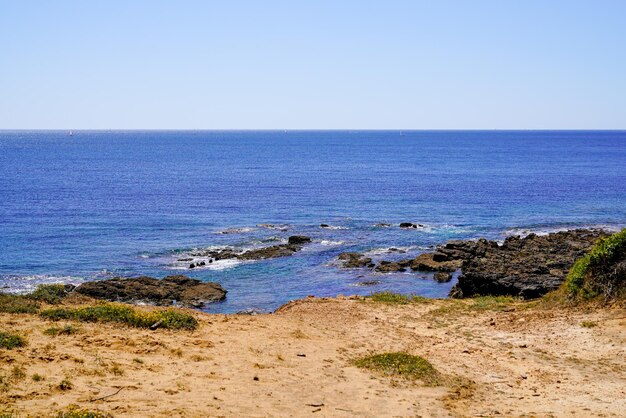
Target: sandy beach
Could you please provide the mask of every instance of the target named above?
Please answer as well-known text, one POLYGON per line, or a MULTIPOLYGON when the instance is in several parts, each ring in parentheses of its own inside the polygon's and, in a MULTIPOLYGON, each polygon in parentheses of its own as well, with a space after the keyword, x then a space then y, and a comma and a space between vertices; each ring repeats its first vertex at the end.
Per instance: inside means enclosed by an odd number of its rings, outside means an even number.
POLYGON ((0 392, 1 405, 15 416, 53 416, 71 405, 124 417, 287 416, 441 417, 514 416, 621 416, 626 409, 626 311, 622 308, 552 308, 545 302, 520 302, 498 303, 489 299, 416 301, 406 304, 388 304, 355 297, 329 299, 309 298, 288 303, 273 314, 254 315, 210 315, 192 311, 201 324, 196 331, 143 330, 112 324, 72 323, 79 331, 70 335, 47 336, 44 331, 54 325, 61 326, 70 322, 53 323, 32 315, 0 314, 0 328, 26 336, 27 347, 0 351, 4 390, 0 392), (426 358, 446 379, 443 385, 432 387, 415 381, 361 369, 352 364, 356 358, 383 352, 404 352, 426 358), (59 387, 64 379, 71 387, 59 387))

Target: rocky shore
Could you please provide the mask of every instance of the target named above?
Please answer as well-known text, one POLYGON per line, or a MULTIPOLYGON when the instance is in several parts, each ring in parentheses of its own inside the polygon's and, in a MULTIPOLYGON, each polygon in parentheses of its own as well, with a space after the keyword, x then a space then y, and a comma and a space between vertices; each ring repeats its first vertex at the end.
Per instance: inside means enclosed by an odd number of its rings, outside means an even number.
POLYGON ((450 293, 451 297, 459 298, 483 295, 504 295, 531 298, 539 297, 559 287, 564 281, 568 271, 577 259, 586 254, 597 240, 611 234, 602 230, 579 229, 542 235, 531 234, 525 237, 515 236, 508 237, 501 246, 498 242, 484 239, 473 241, 455 240, 439 246, 434 252, 421 254, 414 258, 392 261, 384 260, 374 263, 372 259, 361 253, 351 252, 341 253, 338 258, 343 268, 368 268, 381 273, 412 271, 434 272, 434 279, 440 282, 449 281, 452 277, 451 273, 457 270, 462 271, 458 281, 450 293))
POLYGON ((125 278, 116 278, 83 283, 72 290, 75 292, 95 299, 136 304, 146 304, 160 306, 168 306, 174 304, 178 306, 198 308, 202 307, 209 303, 225 299, 227 291, 218 283, 210 282, 203 282, 181 275, 176 275, 158 279, 149 277, 125 278))

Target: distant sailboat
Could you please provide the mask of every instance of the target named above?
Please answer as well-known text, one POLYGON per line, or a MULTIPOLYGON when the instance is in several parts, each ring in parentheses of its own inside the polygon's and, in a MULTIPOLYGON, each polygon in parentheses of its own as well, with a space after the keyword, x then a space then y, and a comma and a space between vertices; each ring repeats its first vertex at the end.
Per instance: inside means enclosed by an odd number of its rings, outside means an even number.
POLYGON ((69 136, 73 136, 73 132, 71 129, 68 134, 69 136))

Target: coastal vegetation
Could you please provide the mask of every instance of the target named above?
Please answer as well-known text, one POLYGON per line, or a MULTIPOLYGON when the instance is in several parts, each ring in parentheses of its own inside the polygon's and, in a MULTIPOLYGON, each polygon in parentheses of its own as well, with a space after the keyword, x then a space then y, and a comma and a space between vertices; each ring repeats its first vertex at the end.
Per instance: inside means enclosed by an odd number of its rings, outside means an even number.
POLYGON ((439 386, 442 382, 442 375, 434 368, 430 362, 419 356, 413 355, 403 352, 390 352, 365 357, 355 360, 354 364, 358 367, 375 371, 391 377, 400 377, 411 380, 420 380, 425 384, 431 386, 439 386))
POLYGON ((374 293, 367 297, 367 299, 372 301, 377 302, 392 304, 407 304, 417 302, 423 302, 428 299, 420 296, 412 295, 407 295, 386 291, 374 293))
POLYGON ((569 297, 580 300, 587 300, 601 297, 606 301, 626 297, 626 228, 622 231, 605 238, 599 239, 587 255, 577 260, 570 270, 564 285, 569 297))
POLYGON ((195 330, 198 326, 198 322, 193 315, 172 309, 148 311, 140 311, 130 306, 117 303, 103 303, 96 305, 79 307, 75 308, 67 307, 52 308, 43 310, 39 313, 41 317, 51 320, 75 320, 85 322, 96 322, 119 323, 139 328, 157 328, 195 330))
POLYGON ((56 418, 112 418, 112 415, 103 412, 90 410, 81 408, 76 405, 70 405, 68 408, 57 413, 56 418))
POLYGON ((8 349, 10 350, 12 349, 26 346, 27 342, 25 338, 17 334, 8 333, 6 332, 0 331, 0 348, 8 349))

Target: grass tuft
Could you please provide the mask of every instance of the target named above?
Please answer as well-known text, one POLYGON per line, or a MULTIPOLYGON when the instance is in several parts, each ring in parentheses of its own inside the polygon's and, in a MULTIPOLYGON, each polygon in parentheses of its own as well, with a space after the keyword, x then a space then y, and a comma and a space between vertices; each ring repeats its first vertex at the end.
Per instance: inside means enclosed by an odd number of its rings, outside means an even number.
POLYGON ((41 311, 40 315, 44 318, 52 320, 75 320, 85 322, 107 322, 120 323, 139 328, 149 328, 153 326, 169 329, 183 329, 192 330, 198 328, 198 323, 194 316, 172 309, 143 312, 126 305, 115 303, 102 303, 98 305, 75 308, 54 308, 41 311))
POLYGON ((392 304, 407 304, 415 302, 422 302, 428 300, 425 298, 420 296, 412 295, 407 295, 386 291, 381 292, 377 292, 372 294, 367 298, 375 302, 378 302, 392 304))
POLYGON ((412 380, 419 380, 430 386, 439 386, 442 382, 442 378, 439 372, 426 360, 419 356, 412 355, 402 352, 393 352, 374 355, 355 360, 354 364, 358 367, 384 373, 384 375, 401 377, 412 380))
POLYGON ((592 328, 598 326, 598 323, 593 321, 583 321, 580 323, 581 327, 588 328, 592 328))
POLYGON ((25 338, 21 336, 16 334, 12 334, 0 331, 0 348, 3 348, 11 350, 12 349, 26 346, 27 342, 25 338))
POLYGON ((484 310, 501 311, 509 308, 511 304, 517 301, 514 297, 508 296, 480 296, 471 299, 473 303, 470 307, 470 309, 477 310, 484 310))
POLYGON ((84 409, 79 408, 77 405, 70 405, 66 410, 58 412, 55 418, 112 418, 112 415, 104 412, 84 409))
POLYGON ((53 326, 44 330, 43 334, 54 337, 61 335, 71 335, 76 334, 80 332, 80 328, 72 325, 68 324, 62 327, 53 326))

